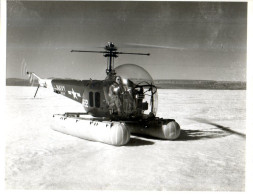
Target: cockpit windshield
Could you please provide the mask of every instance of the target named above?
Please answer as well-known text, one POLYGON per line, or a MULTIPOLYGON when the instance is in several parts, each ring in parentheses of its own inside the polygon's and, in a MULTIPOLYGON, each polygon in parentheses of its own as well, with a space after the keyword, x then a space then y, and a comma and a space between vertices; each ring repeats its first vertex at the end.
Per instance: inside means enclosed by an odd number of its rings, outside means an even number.
MULTIPOLYGON (((122 104, 122 108, 125 114, 130 114, 141 115, 143 114, 156 116, 158 102, 157 89, 154 85, 154 82, 150 74, 143 68, 137 65, 133 64, 124 64, 115 68, 116 77, 115 80, 119 85, 116 89, 112 90, 119 90, 123 91, 122 104)), ((109 89, 109 95, 111 93, 109 89)))

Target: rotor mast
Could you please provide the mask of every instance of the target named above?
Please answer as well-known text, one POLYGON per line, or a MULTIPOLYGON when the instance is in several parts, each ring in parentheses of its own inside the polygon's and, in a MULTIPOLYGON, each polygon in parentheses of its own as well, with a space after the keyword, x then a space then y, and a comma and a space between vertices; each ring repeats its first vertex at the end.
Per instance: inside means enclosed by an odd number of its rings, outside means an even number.
POLYGON ((145 55, 149 56, 151 54, 147 53, 135 53, 119 52, 117 51, 117 47, 115 47, 115 46, 112 42, 108 42, 106 46, 104 47, 105 51, 93 51, 75 50, 71 50, 71 52, 81 52, 98 53, 103 53, 104 57, 107 57, 107 67, 106 72, 108 76, 115 75, 114 66, 114 58, 117 58, 118 56, 118 54, 122 54, 137 55, 145 55))
POLYGON ((106 71, 107 75, 110 74, 115 74, 114 69, 114 58, 116 58, 119 56, 116 53, 117 49, 113 43, 112 42, 108 42, 108 43, 105 47, 104 49, 109 52, 107 53, 106 54, 105 52, 104 57, 107 57, 107 67, 106 71))

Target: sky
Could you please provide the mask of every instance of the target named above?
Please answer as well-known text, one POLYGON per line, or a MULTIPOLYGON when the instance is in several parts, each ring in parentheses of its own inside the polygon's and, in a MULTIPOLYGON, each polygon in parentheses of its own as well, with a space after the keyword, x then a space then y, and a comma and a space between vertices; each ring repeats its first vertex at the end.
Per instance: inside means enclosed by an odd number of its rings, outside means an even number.
POLYGON ((179 79, 233 81, 246 81, 247 17, 247 3, 243 2, 125 2, 68 2, 10 1, 7 4, 7 58, 6 77, 24 78, 21 73, 22 67, 22 62, 26 62, 28 69, 45 78, 54 77, 82 79, 105 79, 106 59, 102 54, 82 53, 70 53, 72 49, 94 50, 101 51, 108 41, 112 41, 117 46, 119 51, 126 52, 139 52, 150 53, 150 56, 121 55, 115 61, 115 66, 128 63, 139 65, 148 71, 154 79, 179 79), (134 48, 125 47, 129 43, 159 46, 163 48, 154 47, 134 48), (165 48, 172 47, 173 49, 165 48))

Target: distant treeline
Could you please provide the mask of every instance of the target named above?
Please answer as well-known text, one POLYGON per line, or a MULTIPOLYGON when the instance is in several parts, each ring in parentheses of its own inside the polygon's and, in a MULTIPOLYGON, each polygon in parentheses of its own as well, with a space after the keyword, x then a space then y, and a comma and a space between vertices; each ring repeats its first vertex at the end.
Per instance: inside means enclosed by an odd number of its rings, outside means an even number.
MULTIPOLYGON (((12 78, 7 78, 6 81, 6 86, 31 86, 31 84, 29 80, 28 79, 12 78)), ((34 84, 32 85, 38 85, 38 80, 34 80, 34 84)))
POLYGON ((155 85, 159 88, 166 89, 222 89, 235 90, 239 89, 244 90, 246 89, 246 82, 238 81, 224 81, 204 80, 156 80, 154 81, 155 85))
MULTIPOLYGON (((220 89, 227 90, 225 89, 232 90, 238 90, 236 89, 245 90, 246 88, 246 82, 236 81, 223 81, 203 80, 155 80, 154 83, 158 88, 163 89, 220 89)), ((26 79, 12 78, 7 78, 6 81, 6 85, 9 86, 31 86, 30 82, 26 79)), ((38 80, 34 81, 34 86, 38 85, 38 80)))

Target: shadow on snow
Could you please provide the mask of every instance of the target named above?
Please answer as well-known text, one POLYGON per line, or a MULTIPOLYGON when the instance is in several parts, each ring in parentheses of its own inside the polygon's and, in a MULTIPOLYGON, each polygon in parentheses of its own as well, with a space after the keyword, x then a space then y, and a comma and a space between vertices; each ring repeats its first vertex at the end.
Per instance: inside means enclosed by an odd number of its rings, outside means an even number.
POLYGON ((154 143, 154 142, 146 140, 140 139, 135 137, 131 137, 129 141, 125 146, 138 146, 149 145, 153 145, 154 143))
POLYGON ((178 139, 174 141, 190 141, 194 140, 209 139, 225 137, 232 134, 228 133, 227 133, 223 131, 217 131, 199 130, 185 130, 181 129, 181 133, 178 139))
MULTIPOLYGON (((146 135, 134 134, 133 135, 151 140, 170 141, 191 141, 204 139, 208 139, 219 138, 231 135, 231 133, 228 133, 223 131, 217 130, 218 131, 210 130, 187 130, 181 129, 181 132, 179 137, 175 140, 166 140, 158 138, 155 138, 151 136, 146 135)), ((136 144, 143 145, 149 145, 154 144, 154 142, 145 144, 145 142, 146 140, 139 139, 132 142, 136 142, 136 144), (141 143, 142 141, 143 143, 143 144, 141 143)), ((131 142, 132 139, 136 139, 135 138, 131 138, 129 142, 131 142)), ((138 146, 136 145, 135 145, 133 146, 138 146)))

